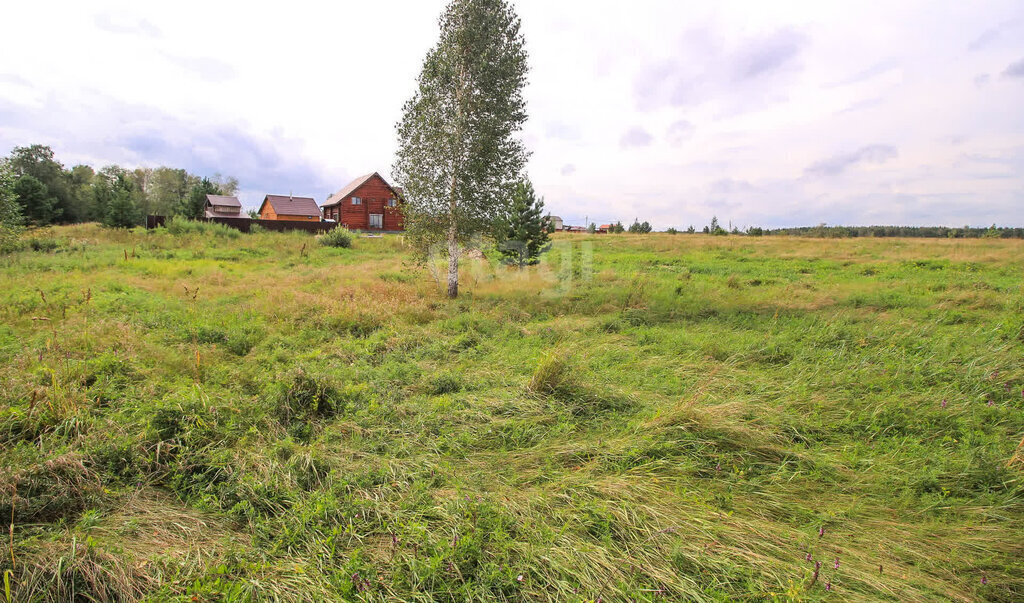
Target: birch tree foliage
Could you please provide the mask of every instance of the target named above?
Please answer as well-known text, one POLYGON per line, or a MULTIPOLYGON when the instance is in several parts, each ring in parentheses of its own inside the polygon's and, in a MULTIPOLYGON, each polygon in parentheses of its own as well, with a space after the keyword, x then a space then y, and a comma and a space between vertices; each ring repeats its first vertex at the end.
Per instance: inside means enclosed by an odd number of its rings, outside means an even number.
POLYGON ((23 219, 20 206, 14 188, 15 179, 14 174, 7 160, 0 158, 0 255, 13 250, 17 247, 17 241, 22 229, 23 219))
POLYGON ((452 277, 457 291, 457 247, 479 235, 492 233, 508 202, 509 194, 524 169, 527 153, 518 135, 527 117, 523 93, 527 72, 527 55, 518 17, 506 0, 453 0, 440 18, 440 39, 426 55, 414 95, 404 106, 402 120, 397 124, 398 150, 392 176, 403 189, 407 236, 425 256, 431 248, 444 243, 449 257, 449 294, 453 296, 452 277))

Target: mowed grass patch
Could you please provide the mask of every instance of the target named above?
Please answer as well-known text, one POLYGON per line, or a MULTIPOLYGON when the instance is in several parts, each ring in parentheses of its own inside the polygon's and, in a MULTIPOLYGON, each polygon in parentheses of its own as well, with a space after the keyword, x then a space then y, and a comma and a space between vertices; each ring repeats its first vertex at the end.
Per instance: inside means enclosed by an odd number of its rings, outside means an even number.
POLYGON ((1024 452, 1017 451, 1024 434, 1024 246, 1013 240, 806 239, 649 235, 559 236, 541 264, 518 273, 485 258, 464 261, 463 297, 448 301, 430 269, 415 267, 401 237, 354 238, 350 249, 327 248, 305 233, 228 234, 198 230, 112 231, 80 224, 32 234, 48 243, 0 258, 0 516, 15 521, 0 561, 15 600, 502 600, 1015 601, 1024 597, 1024 452))

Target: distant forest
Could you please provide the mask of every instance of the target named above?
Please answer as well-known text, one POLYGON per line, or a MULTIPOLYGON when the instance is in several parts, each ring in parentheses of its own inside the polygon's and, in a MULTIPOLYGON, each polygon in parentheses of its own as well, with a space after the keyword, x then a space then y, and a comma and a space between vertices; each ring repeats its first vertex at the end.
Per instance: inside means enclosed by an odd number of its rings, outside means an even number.
POLYGON ((0 159, 0 168, 8 177, 4 179, 10 188, 7 192, 17 200, 23 224, 30 226, 40 226, 93 221, 116 227, 130 227, 143 224, 147 214, 174 215, 198 217, 203 214, 206 194, 237 194, 238 179, 216 175, 209 179, 172 167, 142 168, 131 169, 109 164, 98 171, 87 165, 76 165, 67 170, 56 158, 51 148, 42 144, 26 147, 16 147, 9 156, 0 159))
MULTIPOLYGON (((891 237, 930 238, 1015 238, 1024 239, 1024 227, 998 227, 994 224, 988 227, 972 227, 966 225, 962 227, 930 226, 831 226, 823 224, 811 227, 798 227, 771 229, 752 227, 742 231, 735 229, 728 231, 719 227, 715 230, 717 220, 713 219, 712 226, 706 226, 701 232, 705 234, 759 236, 798 236, 820 238, 891 237)), ((692 227, 685 232, 692 233, 698 232, 692 227)), ((670 233, 681 232, 669 228, 670 233)))

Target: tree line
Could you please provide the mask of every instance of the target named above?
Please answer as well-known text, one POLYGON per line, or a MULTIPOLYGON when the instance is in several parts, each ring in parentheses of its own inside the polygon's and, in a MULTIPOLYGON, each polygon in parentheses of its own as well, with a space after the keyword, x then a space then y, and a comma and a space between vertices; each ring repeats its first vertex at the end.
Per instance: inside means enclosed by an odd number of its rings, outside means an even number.
MULTIPOLYGON (((628 228, 623 225, 621 220, 611 224, 606 228, 605 232, 613 234, 623 233, 627 232, 635 234, 645 234, 653 232, 653 228, 648 221, 641 222, 636 218, 633 223, 628 228)), ((593 234, 598 231, 598 227, 596 223, 590 222, 586 229, 588 233, 593 234)))
MULTIPOLYGON (((892 237, 925 238, 1024 238, 1024 227, 999 227, 994 224, 987 227, 974 227, 967 225, 960 227, 932 226, 840 226, 821 224, 814 226, 770 229, 758 227, 749 227, 744 230, 733 227, 727 230, 719 224, 717 217, 713 217, 710 224, 703 227, 700 233, 720 236, 733 235, 760 236, 797 236, 821 238, 892 237)), ((698 232, 693 225, 683 232, 672 227, 665 231, 669 234, 694 234, 698 232)))
POLYGON ((787 228, 764 230, 763 235, 784 235, 829 238, 876 237, 956 238, 1024 238, 1024 228, 1016 227, 998 227, 994 224, 988 227, 977 227, 965 226, 961 227, 929 226, 920 227, 908 226, 862 226, 856 227, 819 225, 811 227, 787 228))
POLYGON ((238 179, 215 174, 212 179, 194 175, 183 169, 163 166, 155 168, 127 168, 111 164, 97 171, 91 166, 79 164, 68 169, 56 159, 53 150, 47 145, 37 145, 13 148, 9 156, 0 159, 0 194, 7 204, 0 218, 4 224, 39 226, 85 222, 99 222, 112 227, 131 227, 142 224, 147 214, 199 217, 203 214, 206 194, 237 194, 238 179))

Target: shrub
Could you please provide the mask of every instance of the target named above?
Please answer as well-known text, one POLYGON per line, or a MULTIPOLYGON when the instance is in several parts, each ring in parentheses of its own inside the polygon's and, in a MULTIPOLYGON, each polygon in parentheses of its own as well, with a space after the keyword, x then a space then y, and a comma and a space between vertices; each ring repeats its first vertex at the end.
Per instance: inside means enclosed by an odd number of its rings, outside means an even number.
POLYGON ((320 236, 319 239, 321 245, 338 248, 350 248, 352 245, 352 234, 347 228, 341 227, 337 227, 320 236))
POLYGON ((166 226, 167 232, 175 236, 192 235, 197 235, 221 237, 232 239, 238 238, 242 232, 222 224, 192 220, 179 216, 174 216, 168 220, 166 226))
POLYGON ((39 239, 33 238, 28 243, 29 247, 34 251, 39 252, 48 252, 56 250, 60 247, 60 243, 53 239, 39 239))
POLYGON ((0 255, 14 252, 20 250, 22 247, 20 239, 20 231, 0 224, 0 255))

